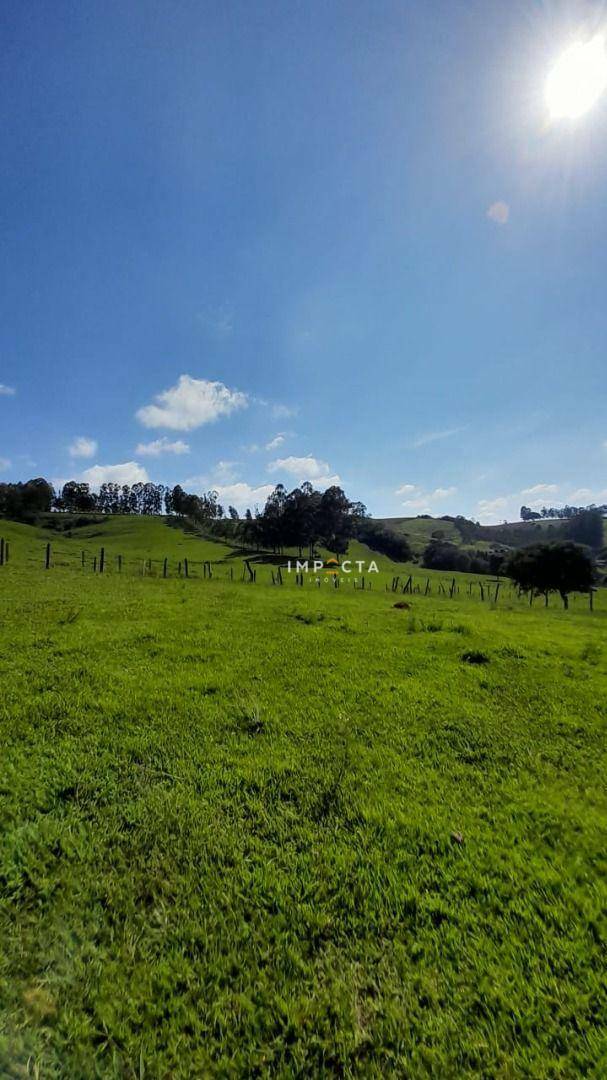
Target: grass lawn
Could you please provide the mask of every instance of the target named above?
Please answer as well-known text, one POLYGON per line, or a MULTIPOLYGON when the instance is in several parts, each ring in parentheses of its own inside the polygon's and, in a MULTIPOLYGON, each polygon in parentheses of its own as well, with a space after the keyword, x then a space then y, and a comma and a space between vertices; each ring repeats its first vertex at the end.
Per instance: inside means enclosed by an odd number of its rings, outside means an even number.
MULTIPOLYGON (((12 540, 11 562, 0 570, 0 817, 0 1077, 155 1078, 298 1076, 566 1078, 607 1075, 606 850, 607 603, 602 589, 592 615, 581 598, 565 613, 555 600, 548 610, 507 596, 494 606, 461 594, 406 597, 411 609, 398 611, 384 585, 398 571, 385 561, 372 591, 268 585, 269 567, 259 568, 257 585, 232 584, 221 571, 210 581, 81 572, 76 555, 83 548, 98 550, 99 536, 50 539, 62 558, 49 573, 41 568, 46 533, 2 522, 0 532, 12 540)), ((108 550, 140 558, 229 558, 161 523, 116 521, 108 550)))

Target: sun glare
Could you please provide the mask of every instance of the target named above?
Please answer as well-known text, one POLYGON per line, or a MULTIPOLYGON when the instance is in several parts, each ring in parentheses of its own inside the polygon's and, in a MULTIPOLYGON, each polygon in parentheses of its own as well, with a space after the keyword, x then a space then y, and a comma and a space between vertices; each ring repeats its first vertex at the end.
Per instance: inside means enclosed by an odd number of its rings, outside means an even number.
POLYGON ((548 76, 546 84, 546 98, 552 119, 567 118, 577 118, 589 110, 607 87, 607 54, 605 50, 605 40, 602 35, 598 35, 585 43, 575 43, 563 53, 548 76))

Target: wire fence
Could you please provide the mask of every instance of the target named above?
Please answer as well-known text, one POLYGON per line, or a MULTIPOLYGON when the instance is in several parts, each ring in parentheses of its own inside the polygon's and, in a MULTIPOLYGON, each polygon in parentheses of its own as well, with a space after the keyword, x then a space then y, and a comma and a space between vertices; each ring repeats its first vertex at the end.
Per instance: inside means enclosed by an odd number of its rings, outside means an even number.
MULTIPOLYGON (((83 574, 193 580, 215 580, 253 584, 259 583, 277 587, 349 589, 357 592, 382 591, 403 596, 438 596, 451 599, 464 596, 494 605, 505 602, 549 607, 556 600, 548 593, 523 592, 507 578, 492 578, 414 574, 390 575, 384 571, 349 573, 334 565, 310 570, 306 562, 294 561, 269 563, 255 558, 232 557, 220 560, 197 560, 186 557, 144 557, 110 552, 103 546, 97 549, 81 548, 77 550, 58 544, 42 543, 38 553, 29 548, 15 552, 11 543, 0 536, 0 567, 7 568, 18 565, 23 568, 47 570, 66 569, 83 574)), ((587 593, 572 593, 570 598, 577 608, 585 604, 591 612, 595 610, 597 600, 607 590, 594 588, 587 593)), ((396 606, 408 608, 406 600, 396 606)))

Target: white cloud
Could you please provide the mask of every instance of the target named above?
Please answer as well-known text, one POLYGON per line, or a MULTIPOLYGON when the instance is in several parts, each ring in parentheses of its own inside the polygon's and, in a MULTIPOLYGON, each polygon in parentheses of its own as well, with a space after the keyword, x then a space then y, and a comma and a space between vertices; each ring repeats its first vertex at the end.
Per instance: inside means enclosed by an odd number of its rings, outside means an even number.
POLYGON ((282 472, 294 477, 298 483, 308 481, 320 487, 328 487, 340 483, 340 477, 336 474, 330 474, 330 467, 328 463, 315 458, 311 455, 300 457, 290 456, 283 459, 277 459, 269 463, 267 467, 268 472, 282 472))
POLYGON ((96 440, 82 436, 75 437, 69 448, 69 455, 73 458, 92 458, 96 453, 98 448, 98 444, 96 440))
MULTIPOLYGON (((211 485, 217 491, 220 502, 226 510, 229 505, 235 506, 239 513, 243 513, 248 507, 253 510, 256 505, 263 507, 268 497, 274 491, 274 484, 251 485, 243 481, 211 485)), ((199 493, 208 490, 209 486, 206 477, 190 478, 187 484, 192 490, 199 493)))
POLYGON ((457 493, 457 487, 437 487, 433 491, 425 492, 415 485, 409 484, 405 484, 400 487, 395 494, 400 495, 404 494, 408 496, 402 503, 402 507, 422 513, 431 513, 436 504, 440 503, 449 498, 457 493))
POLYGON ((238 391, 230 389, 220 382, 193 378, 188 375, 181 375, 176 385, 156 395, 155 403, 144 406, 137 411, 136 418, 148 428, 163 427, 175 430, 189 431, 249 405, 247 395, 238 391))
POLYGON ((559 489, 557 484, 551 484, 539 483, 521 491, 521 496, 536 496, 540 497, 544 495, 551 495, 557 493, 559 489))
POLYGON ((582 487, 575 490, 569 494, 567 501, 569 504, 584 503, 603 503, 607 498, 607 489, 597 490, 582 487))
POLYGON ((510 209, 508 204, 503 201, 499 200, 490 205, 486 212, 486 217, 501 226, 506 225, 509 219, 510 209))
POLYGON ((411 445, 415 448, 419 448, 430 443, 449 438, 465 430, 464 426, 433 432, 425 433, 418 437, 411 445))
POLYGON ((236 481, 238 477, 237 468, 240 463, 236 461, 229 461, 219 460, 213 471, 213 479, 212 486, 217 488, 217 485, 226 485, 236 481))
POLYGON ((231 504, 241 513, 248 508, 252 509, 257 505, 263 507, 267 499, 274 489, 274 485, 265 485, 251 486, 245 482, 241 481, 228 485, 220 485, 217 489, 220 501, 226 508, 231 504))
POLYGON ((510 508, 512 502, 513 496, 500 496, 487 500, 488 499, 480 500, 477 504, 477 517, 481 524, 489 524, 496 523, 496 519, 503 520, 504 516, 508 516, 503 512, 510 508))
POLYGON ((279 433, 265 445, 265 450, 270 451, 278 449, 286 440, 286 432, 279 433))
POLYGON ((201 492, 211 490, 219 490, 220 487, 234 483, 239 479, 238 470, 240 462, 220 460, 215 464, 210 473, 202 474, 186 478, 183 482, 183 486, 196 492, 201 492))
POLYGON ((132 485, 139 482, 143 483, 148 482, 149 478, 145 468, 136 462, 127 462, 113 465, 96 465, 84 471, 81 475, 82 481, 87 482, 92 488, 97 489, 104 483, 112 483, 132 485))
POLYGON ((164 453, 171 453, 176 455, 180 455, 190 453, 190 446, 182 440, 178 440, 171 442, 165 435, 160 438, 147 443, 139 443, 136 448, 135 453, 139 455, 157 457, 164 453))
POLYGON ((276 419, 288 419, 293 417, 298 413, 298 406, 289 406, 282 404, 275 404, 271 406, 272 416, 276 419))
POLYGON ((16 392, 15 388, 0 383, 0 396, 15 396, 16 392))
POLYGON ((4 471, 8 470, 11 466, 11 461, 6 458, 0 457, 0 471, 4 471))

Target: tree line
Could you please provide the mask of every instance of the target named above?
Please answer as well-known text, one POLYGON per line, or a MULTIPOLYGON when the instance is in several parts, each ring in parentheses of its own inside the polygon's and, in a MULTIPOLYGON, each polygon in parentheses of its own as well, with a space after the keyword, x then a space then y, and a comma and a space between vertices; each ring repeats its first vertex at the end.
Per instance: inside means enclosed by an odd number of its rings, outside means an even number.
POLYGON ((187 493, 178 485, 172 487, 151 482, 119 485, 115 483, 103 483, 97 491, 92 490, 88 483, 71 480, 57 490, 44 478, 36 478, 25 482, 13 483, 0 483, 0 516, 26 522, 34 522, 40 514, 51 512, 77 514, 176 515, 203 520, 221 518, 224 513, 215 491, 199 495, 187 493))
MULTIPOLYGON (((267 499, 263 510, 247 510, 242 518, 234 506, 228 506, 227 514, 215 491, 198 494, 188 493, 179 484, 172 487, 151 482, 126 485, 104 482, 96 493, 87 483, 73 480, 66 483, 57 492, 45 478, 38 478, 22 483, 0 483, 0 516, 33 524, 44 513, 79 515, 103 514, 177 516, 240 545, 282 553, 288 547, 305 548, 312 554, 319 543, 337 554, 344 554, 351 539, 368 516, 364 504, 350 500, 340 487, 332 486, 320 493, 308 482, 289 492, 279 483, 267 499)), ((393 543, 396 557, 408 557, 408 544, 398 545, 388 530, 376 525, 376 538, 388 548, 393 543)))
POLYGON ((607 515, 607 504, 596 505, 595 503, 584 507, 566 506, 561 508, 549 507, 543 507, 539 512, 523 505, 520 509, 520 516, 522 521, 538 521, 544 519, 570 519, 586 511, 595 510, 604 516, 607 515))
POLYGON ((282 554, 286 548, 297 548, 300 555, 305 552, 312 558, 317 545, 323 546, 337 555, 347 552, 349 540, 358 535, 360 524, 367 519, 367 511, 363 503, 351 501, 340 487, 334 485, 321 492, 316 490, 311 483, 307 482, 289 492, 279 483, 268 498, 262 511, 256 510, 254 515, 249 508, 241 519, 233 507, 228 507, 228 519, 212 521, 209 532, 241 546, 282 554))

